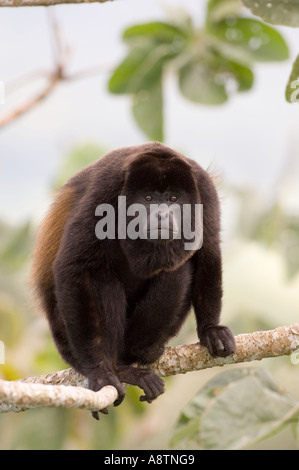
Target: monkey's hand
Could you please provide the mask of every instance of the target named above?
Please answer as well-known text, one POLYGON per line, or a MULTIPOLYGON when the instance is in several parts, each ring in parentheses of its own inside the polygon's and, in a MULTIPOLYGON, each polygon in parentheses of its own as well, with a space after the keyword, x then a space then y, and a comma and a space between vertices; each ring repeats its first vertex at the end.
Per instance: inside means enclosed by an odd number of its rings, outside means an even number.
MULTIPOLYGON (((97 392, 107 385, 111 385, 115 387, 118 393, 118 397, 114 403, 114 406, 117 406, 121 404, 124 398, 125 394, 125 390, 112 367, 107 363, 102 361, 97 368, 93 369, 89 369, 86 374, 88 379, 88 388, 93 391, 97 392)), ((92 412, 92 416, 96 419, 99 420, 98 412, 92 412)), ((107 408, 99 411, 105 414, 109 414, 107 408)))
POLYGON ((140 397, 140 401, 146 401, 150 403, 156 398, 160 395, 164 393, 164 383, 162 379, 155 374, 151 370, 147 369, 143 369, 131 366, 118 366, 118 376, 120 381, 128 383, 128 384, 137 386, 144 391, 145 395, 140 397))
POLYGON ((217 325, 213 325, 203 329, 203 331, 199 334, 199 338, 201 343, 208 348, 210 354, 214 357, 225 357, 234 353, 236 348, 235 341, 234 337, 231 331, 228 327, 217 325))

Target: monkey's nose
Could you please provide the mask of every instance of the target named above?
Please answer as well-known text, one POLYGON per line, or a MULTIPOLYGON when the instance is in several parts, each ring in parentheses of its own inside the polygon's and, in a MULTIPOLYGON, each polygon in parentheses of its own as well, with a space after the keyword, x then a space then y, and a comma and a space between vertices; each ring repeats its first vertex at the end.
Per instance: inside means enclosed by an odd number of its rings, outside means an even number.
POLYGON ((156 218, 157 216, 158 220, 165 220, 169 218, 169 212, 162 212, 160 211, 156 213, 156 218))

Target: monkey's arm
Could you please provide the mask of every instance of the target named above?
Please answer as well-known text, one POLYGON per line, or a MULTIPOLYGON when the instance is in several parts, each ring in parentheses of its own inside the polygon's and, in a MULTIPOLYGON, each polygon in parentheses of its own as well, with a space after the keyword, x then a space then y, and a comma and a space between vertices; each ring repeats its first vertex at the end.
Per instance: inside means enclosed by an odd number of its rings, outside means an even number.
POLYGON ((218 196, 212 180, 206 172, 202 171, 197 177, 198 185, 203 206, 203 240, 202 247, 193 255, 194 273, 192 300, 197 322, 197 329, 199 338, 202 344, 206 346, 212 356, 226 356, 232 354, 235 350, 235 343, 233 335, 228 327, 219 325, 222 303, 222 261, 220 245, 220 212, 218 196))
POLYGON ((220 249, 216 246, 212 253, 207 253, 203 246, 195 256, 198 258, 195 262, 195 272, 193 290, 193 302, 197 323, 197 329, 200 342, 206 346, 212 356, 220 356, 224 357, 231 354, 235 351, 235 343, 233 335, 228 327, 219 325, 222 301, 222 285, 221 258, 220 249))

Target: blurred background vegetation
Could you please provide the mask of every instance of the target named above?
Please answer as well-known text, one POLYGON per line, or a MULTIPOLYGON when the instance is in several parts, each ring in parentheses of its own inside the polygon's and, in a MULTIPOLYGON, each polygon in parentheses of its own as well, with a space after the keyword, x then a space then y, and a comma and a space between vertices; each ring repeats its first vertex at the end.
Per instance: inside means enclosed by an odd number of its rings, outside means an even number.
MULTIPOLYGON (((38 224, 51 199, 53 192, 78 170, 99 158, 108 150, 149 140, 160 140, 193 158, 206 168, 212 163, 222 201, 223 213, 224 301, 222 319, 237 334, 298 322, 299 298, 299 161, 298 116, 284 98, 284 92, 296 54, 297 30, 270 25, 255 17, 237 1, 211 0, 206 2, 176 1, 163 4, 151 0, 144 9, 134 0, 107 5, 85 5, 54 8, 49 23, 44 12, 25 9, 0 11, 0 28, 3 39, 3 81, 14 84, 13 95, 8 94, 3 113, 15 108, 34 91, 44 86, 45 76, 38 70, 31 80, 23 79, 16 85, 12 80, 35 69, 51 67, 55 58, 48 36, 57 49, 57 25, 59 25, 59 47, 67 52, 67 73, 82 76, 79 80, 66 80, 47 100, 1 129, 0 182, 0 338, 5 344, 5 364, 0 364, 0 377, 9 380, 45 373, 67 367, 58 356, 48 331, 46 322, 32 304, 27 280, 30 259, 38 224), (27 38, 22 47, 25 22, 27 38), (90 68, 91 57, 96 65, 90 68)), ((170 441, 179 447, 184 443, 172 432, 181 410, 211 378, 218 385, 227 379, 217 379, 220 370, 213 369, 165 379, 167 392, 151 406, 138 402, 139 390, 129 387, 125 402, 98 423, 86 412, 78 410, 40 409, 18 414, 0 415, 0 449, 166 449, 170 441)), ((261 381, 273 390, 284 390, 299 401, 299 363, 287 357, 267 360, 255 366, 271 373, 279 385, 276 389, 264 375, 261 381)), ((254 437, 246 443, 250 448, 291 449, 296 448, 296 434, 289 425, 278 435, 256 444, 254 437)), ((194 320, 192 315, 173 344, 196 341, 194 320)), ((189 446, 200 447, 202 443, 191 439, 189 446)), ((237 374, 234 367, 227 367, 228 373, 237 374)), ((190 404, 193 416, 197 407, 190 404)))

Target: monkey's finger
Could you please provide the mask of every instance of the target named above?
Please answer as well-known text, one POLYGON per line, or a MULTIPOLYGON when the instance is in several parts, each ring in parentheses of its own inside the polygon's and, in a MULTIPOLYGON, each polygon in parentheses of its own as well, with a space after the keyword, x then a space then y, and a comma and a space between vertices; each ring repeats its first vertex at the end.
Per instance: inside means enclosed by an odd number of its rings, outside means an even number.
POLYGON ((224 352, 224 347, 222 341, 217 337, 212 338, 214 339, 210 338, 208 340, 208 348, 210 353, 213 357, 222 356, 224 352))
POLYGON ((147 403, 151 404, 152 402, 153 401, 149 399, 146 395, 142 395, 141 397, 140 395, 139 401, 142 402, 146 401, 147 403))
POLYGON ((119 406, 123 401, 125 396, 125 392, 124 388, 120 385, 116 386, 117 385, 113 384, 117 390, 118 392, 118 397, 115 401, 113 405, 115 406, 119 406))
POLYGON ((120 405, 123 401, 125 394, 123 395, 119 395, 118 397, 113 404, 115 407, 120 405))
POLYGON ((147 386, 147 392, 146 394, 150 400, 155 399, 159 396, 164 393, 164 383, 159 377, 155 376, 148 381, 147 386))
POLYGON ((93 418, 99 421, 100 418, 99 417, 98 411, 94 411, 92 412, 91 413, 93 418))
POLYGON ((143 391, 144 393, 144 395, 140 396, 139 400, 142 402, 142 401, 146 401, 149 403, 150 403, 156 398, 155 393, 151 390, 150 386, 143 381, 139 386, 143 391))
POLYGON ((222 351, 223 357, 233 354, 235 351, 236 346, 234 337, 231 332, 228 328, 223 328, 221 339, 221 340, 223 347, 223 353, 222 351))
POLYGON ((146 401, 150 403, 160 395, 165 392, 164 391, 164 384, 163 380, 158 377, 153 373, 149 375, 144 377, 141 386, 145 393, 145 395, 140 397, 140 401, 146 401))
POLYGON ((229 328, 218 325, 207 328, 205 335, 203 339, 203 343, 208 349, 210 354, 215 357, 219 356, 220 357, 225 357, 231 354, 235 351, 235 341, 233 336, 229 328))
MULTIPOLYGON (((110 374, 106 377, 98 378, 97 381, 97 391, 101 390, 104 386, 109 385, 111 385, 115 387, 118 393, 118 397, 113 404, 115 405, 113 406, 119 406, 122 402, 125 396, 125 390, 122 385, 120 381, 117 378, 117 377, 112 374, 110 374)), ((105 411, 104 412, 104 414, 108 414, 105 411)))

